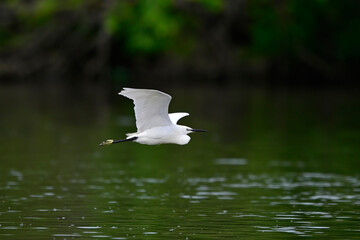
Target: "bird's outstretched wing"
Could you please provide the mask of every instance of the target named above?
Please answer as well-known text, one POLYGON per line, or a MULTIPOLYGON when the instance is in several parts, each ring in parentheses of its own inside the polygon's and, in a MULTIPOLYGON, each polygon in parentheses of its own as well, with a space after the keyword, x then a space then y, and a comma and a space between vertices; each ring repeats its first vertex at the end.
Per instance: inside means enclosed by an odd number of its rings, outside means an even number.
POLYGON ((144 89, 139 89, 125 88, 118 94, 133 100, 136 119, 136 125, 139 133, 151 128, 163 126, 172 125, 171 121, 168 114, 168 110, 169 104, 171 100, 171 96, 162 92, 156 90, 144 89))
POLYGON ((177 113, 170 113, 169 116, 170 120, 174 123, 172 124, 176 124, 179 120, 180 119, 186 116, 189 116, 189 113, 181 112, 177 113))

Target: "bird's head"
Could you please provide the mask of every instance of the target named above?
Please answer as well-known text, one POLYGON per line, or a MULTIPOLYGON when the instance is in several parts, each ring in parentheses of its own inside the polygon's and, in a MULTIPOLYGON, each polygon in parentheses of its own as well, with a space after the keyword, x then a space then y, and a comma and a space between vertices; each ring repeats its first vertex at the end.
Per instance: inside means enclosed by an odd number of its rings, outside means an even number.
POLYGON ((105 141, 103 141, 103 142, 98 145, 100 146, 109 145, 113 143, 115 141, 113 139, 109 139, 105 141))

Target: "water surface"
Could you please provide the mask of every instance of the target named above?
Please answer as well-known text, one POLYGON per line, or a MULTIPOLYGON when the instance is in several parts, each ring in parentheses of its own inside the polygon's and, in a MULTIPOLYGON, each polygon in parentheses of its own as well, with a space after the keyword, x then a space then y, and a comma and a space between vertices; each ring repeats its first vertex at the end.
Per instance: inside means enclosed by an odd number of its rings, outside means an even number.
POLYGON ((6 88, 0 90, 0 154, 0 239, 251 239, 288 239, 297 238, 331 239, 358 239, 360 235, 360 175, 359 171, 360 151, 360 101, 356 91, 332 90, 226 89, 221 90, 203 89, 197 91, 186 89, 171 89, 167 91, 173 95, 171 111, 188 111, 190 116, 181 120, 181 124, 210 130, 205 134, 191 134, 192 141, 186 146, 167 145, 150 146, 128 143, 99 148, 97 144, 108 138, 122 138, 126 132, 134 132, 134 122, 131 102, 114 94, 113 100, 103 92, 93 90, 6 88))

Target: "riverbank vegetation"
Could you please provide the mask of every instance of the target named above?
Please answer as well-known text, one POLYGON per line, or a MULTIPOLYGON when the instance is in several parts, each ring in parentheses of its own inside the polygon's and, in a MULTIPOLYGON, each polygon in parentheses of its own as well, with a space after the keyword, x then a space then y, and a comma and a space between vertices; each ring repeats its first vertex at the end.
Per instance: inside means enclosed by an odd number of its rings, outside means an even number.
POLYGON ((236 0, 188 0, 184 1, 164 0, 123 1, 101 0, 5 0, 0 5, 0 82, 6 83, 21 82, 73 83, 108 82, 119 84, 139 83, 143 85, 150 79, 155 84, 227 84, 236 82, 275 83, 287 84, 298 83, 310 84, 345 83, 356 83, 359 75, 360 43, 360 1, 319 0, 305 1, 297 0, 281 1, 259 0, 254 1, 236 0))

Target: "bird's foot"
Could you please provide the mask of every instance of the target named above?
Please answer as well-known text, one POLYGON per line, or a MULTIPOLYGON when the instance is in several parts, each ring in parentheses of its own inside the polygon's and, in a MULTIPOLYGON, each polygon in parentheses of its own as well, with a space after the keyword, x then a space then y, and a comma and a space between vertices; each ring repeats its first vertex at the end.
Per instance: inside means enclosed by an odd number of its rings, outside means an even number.
POLYGON ((109 139, 105 141, 103 141, 103 142, 98 145, 100 146, 109 145, 113 143, 115 141, 113 139, 109 139))

